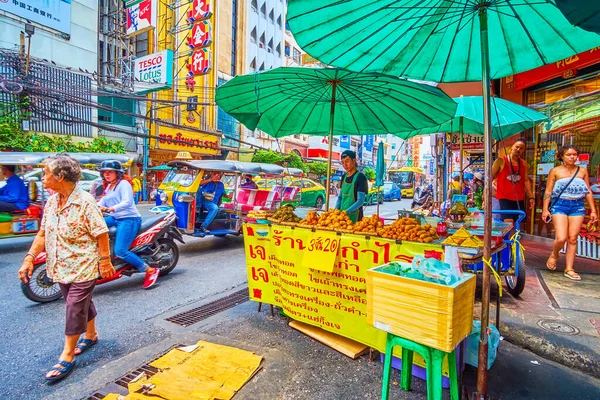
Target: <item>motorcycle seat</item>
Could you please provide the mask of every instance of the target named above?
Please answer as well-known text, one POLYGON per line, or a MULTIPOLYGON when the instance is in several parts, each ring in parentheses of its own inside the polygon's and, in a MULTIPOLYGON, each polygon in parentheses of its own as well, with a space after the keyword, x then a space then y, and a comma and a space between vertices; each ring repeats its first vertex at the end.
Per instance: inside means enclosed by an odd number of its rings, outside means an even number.
MULTIPOLYGON (((156 224, 166 218, 166 215, 160 215, 152 217, 143 219, 140 228, 138 232, 138 234, 143 232, 149 229, 156 224)), ((116 236, 117 231, 117 227, 116 226, 113 226, 109 227, 109 236, 112 237, 116 236)))

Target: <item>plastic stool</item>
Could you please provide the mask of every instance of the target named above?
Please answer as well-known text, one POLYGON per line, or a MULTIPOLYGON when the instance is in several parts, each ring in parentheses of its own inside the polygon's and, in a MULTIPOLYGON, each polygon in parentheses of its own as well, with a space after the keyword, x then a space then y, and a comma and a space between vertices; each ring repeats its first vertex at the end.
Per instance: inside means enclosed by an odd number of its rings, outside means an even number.
POLYGON ((448 356, 451 400, 459 400, 459 393, 456 363, 456 357, 455 350, 449 353, 444 352, 388 333, 386 344, 386 356, 384 362, 384 367, 382 381, 382 399, 387 400, 389 395, 389 382, 391 373, 392 357, 393 348, 396 346, 402 346, 402 352, 401 388, 407 391, 411 390, 412 380, 412 372, 413 356, 415 351, 423 357, 426 363, 427 389, 427 396, 428 400, 442 400, 442 364, 445 357, 448 356))

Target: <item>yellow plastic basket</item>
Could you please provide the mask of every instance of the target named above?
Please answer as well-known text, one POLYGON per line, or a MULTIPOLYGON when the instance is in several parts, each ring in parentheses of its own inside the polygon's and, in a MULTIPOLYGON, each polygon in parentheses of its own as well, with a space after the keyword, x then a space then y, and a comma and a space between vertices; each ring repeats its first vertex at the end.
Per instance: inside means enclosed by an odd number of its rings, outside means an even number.
POLYGON ((367 322, 376 328, 430 347, 450 353, 471 331, 472 327, 475 288, 476 284, 476 279, 474 275, 466 273, 465 279, 451 286, 442 285, 399 276, 384 272, 388 266, 384 265, 367 270, 367 322))

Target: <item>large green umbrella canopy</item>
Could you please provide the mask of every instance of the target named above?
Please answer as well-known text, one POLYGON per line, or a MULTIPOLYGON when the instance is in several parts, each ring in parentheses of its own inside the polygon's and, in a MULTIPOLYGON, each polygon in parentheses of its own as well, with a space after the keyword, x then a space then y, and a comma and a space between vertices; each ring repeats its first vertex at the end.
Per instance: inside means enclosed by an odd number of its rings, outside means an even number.
MULTIPOLYGON (((600 36, 574 27, 556 7, 555 0, 322 0, 289 0, 287 20, 296 41, 310 55, 327 64, 359 71, 375 71, 395 75, 440 82, 481 81, 483 94, 485 170, 486 181, 484 194, 485 228, 483 258, 488 263, 491 259, 491 218, 492 122, 490 92, 490 79, 501 78, 560 60, 600 45, 600 36)), ((487 367, 488 338, 487 329, 482 329, 480 339, 477 396, 483 399, 487 394, 487 367)), ((483 267, 482 326, 487 326, 489 321, 490 277, 489 268, 483 267)))
POLYGON ((600 33, 600 3, 596 0, 556 0, 557 6, 566 17, 570 23, 583 29, 592 32, 600 33))
POLYGON ((445 122, 453 117, 457 104, 440 89, 391 76, 371 73, 367 74, 332 68, 325 69, 282 67, 271 70, 237 76, 218 88, 216 94, 216 102, 226 112, 251 129, 259 129, 274 137, 281 137, 296 134, 320 135, 370 135, 417 129, 445 122), (332 101, 336 104, 332 130, 330 116, 332 109, 332 101))
POLYGON ((297 134, 328 136, 329 151, 326 202, 327 210, 329 205, 332 144, 334 135, 376 135, 416 129, 438 124, 448 120, 454 115, 457 104, 441 90, 431 86, 376 73, 357 73, 342 69, 330 68, 323 69, 311 68, 287 68, 283 67, 247 75, 237 76, 217 89, 216 102, 226 112, 251 129, 259 129, 274 137, 280 137, 297 134))
MULTIPOLYGON (((532 128, 539 123, 548 120, 547 116, 530 108, 503 99, 491 97, 492 135, 494 139, 501 140, 528 129, 532 128)), ((434 126, 417 130, 398 133, 396 135, 404 139, 420 135, 442 132, 453 133, 462 133, 484 135, 484 119, 483 100, 481 96, 462 96, 454 99, 458 104, 454 118, 441 124, 434 126)))
POLYGON ((482 60, 480 48, 480 10, 486 10, 489 33, 489 46, 493 54, 490 60, 490 78, 497 79, 557 61, 600 45, 600 41, 597 35, 580 30, 569 23, 552 0, 320 0, 290 0, 288 6, 288 22, 295 39, 302 49, 323 63, 359 71, 371 71, 438 82, 480 81, 482 77, 482 60))

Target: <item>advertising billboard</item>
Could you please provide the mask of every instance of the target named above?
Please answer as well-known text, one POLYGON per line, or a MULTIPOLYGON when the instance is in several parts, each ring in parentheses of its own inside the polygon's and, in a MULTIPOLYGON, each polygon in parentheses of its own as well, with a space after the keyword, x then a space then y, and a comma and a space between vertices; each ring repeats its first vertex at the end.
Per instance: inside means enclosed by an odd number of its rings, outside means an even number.
POLYGON ((56 30, 70 35, 71 15, 71 0, 29 0, 25 1, 7 0, 0 0, 0 9, 17 16, 56 30))
POLYGON ((157 4, 156 0, 143 0, 139 1, 134 1, 127 3, 126 16, 127 14, 127 27, 126 32, 128 36, 133 36, 151 29, 156 26, 157 14, 157 4))
POLYGON ((134 62, 134 70, 136 85, 140 89, 135 91, 138 93, 145 93, 172 87, 173 77, 173 54, 172 50, 164 50, 162 51, 138 58, 134 62), (137 82, 153 84, 152 86, 140 85, 137 82))

